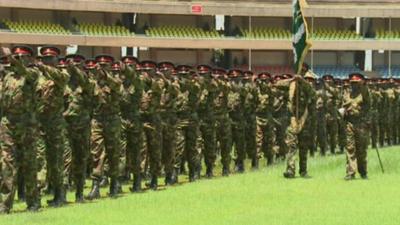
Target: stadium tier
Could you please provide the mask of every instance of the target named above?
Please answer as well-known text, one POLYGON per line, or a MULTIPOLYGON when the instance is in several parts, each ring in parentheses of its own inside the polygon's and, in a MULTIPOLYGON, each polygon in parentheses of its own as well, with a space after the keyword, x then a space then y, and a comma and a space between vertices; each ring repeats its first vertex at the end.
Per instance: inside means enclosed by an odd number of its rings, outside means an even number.
POLYGON ((392 66, 390 69, 390 74, 389 72, 389 68, 386 66, 379 66, 375 68, 375 71, 380 75, 385 78, 389 78, 390 76, 398 78, 400 78, 400 66, 392 66))
POLYGON ((391 40, 396 39, 400 39, 400 30, 384 31, 386 30, 381 29, 377 31, 376 30, 375 38, 378 39, 382 39, 387 40, 387 39, 391 40))
POLYGON ((131 33, 128 29, 124 27, 119 25, 115 25, 109 26, 101 24, 93 23, 81 23, 77 25, 74 28, 82 34, 92 36, 134 36, 134 33, 131 33))
POLYGON ((213 30, 209 31, 203 30, 203 29, 190 26, 178 26, 170 25, 168 26, 152 27, 146 30, 145 32, 147 36, 154 37, 163 37, 184 38, 220 38, 223 36, 217 32, 219 31, 213 30))
POLYGON ((39 33, 44 34, 65 35, 69 35, 72 33, 68 30, 67 30, 59 24, 56 24, 44 21, 45 22, 27 21, 22 21, 14 22, 10 20, 3 20, 2 23, 11 31, 19 33, 39 33))
POLYGON ((287 29, 275 28, 261 27, 258 27, 251 29, 251 31, 248 29, 241 29, 242 36, 245 38, 252 39, 290 39, 291 37, 291 31, 287 29))
POLYGON ((337 78, 347 78, 350 73, 357 72, 362 72, 360 69, 354 66, 345 66, 327 65, 321 65, 317 66, 314 66, 313 71, 314 73, 320 77, 321 77, 326 74, 328 74, 332 75, 337 78))
POLYGON ((311 36, 312 39, 317 40, 363 40, 362 36, 358 34, 354 31, 348 30, 337 30, 333 28, 318 28, 313 31, 313 32, 311 36))

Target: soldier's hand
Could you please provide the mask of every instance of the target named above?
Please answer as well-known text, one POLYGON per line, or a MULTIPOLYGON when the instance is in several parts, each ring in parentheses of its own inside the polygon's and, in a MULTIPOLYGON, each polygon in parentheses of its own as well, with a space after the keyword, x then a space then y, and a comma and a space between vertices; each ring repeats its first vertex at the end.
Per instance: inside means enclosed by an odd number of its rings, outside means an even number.
POLYGON ((2 47, 1 50, 2 54, 6 56, 7 56, 11 55, 11 51, 10 48, 6 47, 2 47))
POLYGON ((345 108, 341 108, 337 111, 339 111, 339 114, 343 117, 344 117, 346 109, 345 111, 345 108))
POLYGON ((296 74, 295 76, 294 74, 294 80, 300 80, 304 78, 300 75, 296 74))

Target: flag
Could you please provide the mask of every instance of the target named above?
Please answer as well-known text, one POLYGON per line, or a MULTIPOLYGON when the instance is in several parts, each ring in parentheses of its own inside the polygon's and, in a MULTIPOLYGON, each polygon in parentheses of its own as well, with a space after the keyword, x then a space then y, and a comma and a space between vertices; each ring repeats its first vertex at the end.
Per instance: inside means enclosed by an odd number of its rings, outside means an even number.
POLYGON ((293 39, 292 41, 294 57, 294 71, 298 74, 300 74, 303 62, 308 50, 311 46, 311 44, 308 40, 308 33, 307 24, 302 12, 303 6, 307 6, 306 0, 292 0, 293 12, 293 20, 292 29, 293 39))

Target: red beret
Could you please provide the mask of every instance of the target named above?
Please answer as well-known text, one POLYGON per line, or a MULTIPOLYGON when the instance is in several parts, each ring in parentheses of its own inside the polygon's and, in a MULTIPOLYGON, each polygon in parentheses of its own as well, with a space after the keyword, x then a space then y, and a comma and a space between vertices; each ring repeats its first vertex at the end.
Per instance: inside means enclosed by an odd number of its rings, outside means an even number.
POLYGON ((175 68, 174 64, 170 62, 160 62, 157 67, 159 68, 157 69, 163 70, 167 69, 172 70, 175 68))
POLYGON ((144 62, 143 60, 140 64, 141 69, 144 70, 152 69, 156 69, 156 63, 154 61, 146 60, 144 62))
POLYGON ((57 57, 60 53, 60 49, 56 48, 58 47, 49 46, 45 46, 40 49, 40 54, 43 56, 55 56, 57 57))
POLYGON ((104 54, 100 55, 97 55, 95 58, 96 62, 100 64, 113 63, 114 61, 114 57, 113 57, 109 55, 104 54))
POLYGON ((365 79, 365 78, 362 74, 358 73, 353 73, 349 75, 349 80, 352 82, 357 82, 364 81, 365 79))
POLYGON ((85 68, 87 69, 91 69, 95 68, 95 67, 97 63, 94 59, 87 59, 85 62, 85 68))
POLYGON ((33 51, 30 47, 26 46, 17 46, 13 47, 11 52, 13 53, 11 54, 18 55, 24 55, 31 56, 33 55, 33 51))

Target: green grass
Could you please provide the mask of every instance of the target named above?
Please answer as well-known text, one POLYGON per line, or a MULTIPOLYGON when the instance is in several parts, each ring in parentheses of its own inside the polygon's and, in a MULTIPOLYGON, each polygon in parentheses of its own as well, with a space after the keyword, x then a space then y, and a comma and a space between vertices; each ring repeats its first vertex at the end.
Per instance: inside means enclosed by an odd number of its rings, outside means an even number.
MULTIPOLYGON (((10 215, 0 217, 0 224, 12 225, 17 224, 31 225, 60 224, 71 225, 80 224, 96 225, 131 224, 159 225, 172 224, 226 224, 230 225, 239 224, 283 224, 287 225, 316 224, 340 224, 347 225, 358 224, 362 225, 373 224, 396 224, 400 207, 400 177, 399 172, 400 148, 396 147, 381 149, 381 156, 387 173, 381 174, 375 150, 370 150, 368 158, 369 180, 344 181, 345 171, 345 155, 320 157, 309 160, 309 172, 313 179, 305 179, 299 178, 288 180, 281 177, 284 167, 283 163, 253 172, 249 171, 241 175, 233 175, 227 178, 218 177, 212 180, 204 180, 191 184, 187 183, 155 192, 150 190, 140 194, 125 194, 117 199, 110 199, 106 198, 89 203, 81 204, 71 204, 66 207, 55 209, 45 208, 41 212, 33 214, 20 212, 25 206, 21 203, 16 204, 17 212, 10 215)), ((124 186, 124 191, 128 193, 128 186, 124 186)), ((68 200, 74 200, 71 192, 68 200)), ((105 196, 106 190, 101 191, 105 196)))

